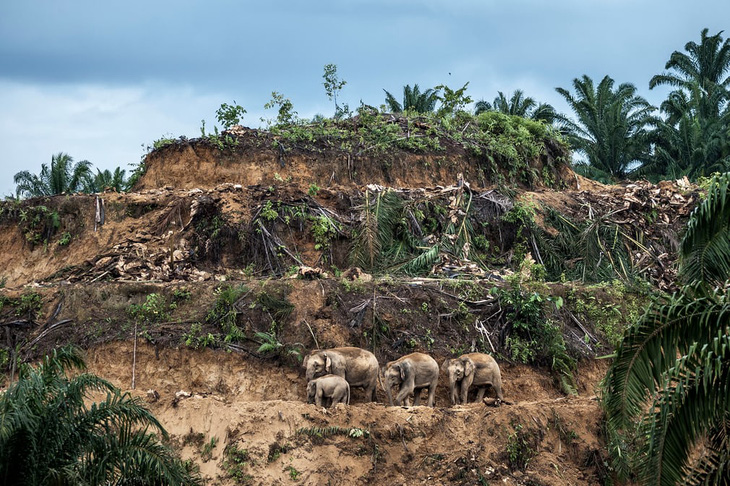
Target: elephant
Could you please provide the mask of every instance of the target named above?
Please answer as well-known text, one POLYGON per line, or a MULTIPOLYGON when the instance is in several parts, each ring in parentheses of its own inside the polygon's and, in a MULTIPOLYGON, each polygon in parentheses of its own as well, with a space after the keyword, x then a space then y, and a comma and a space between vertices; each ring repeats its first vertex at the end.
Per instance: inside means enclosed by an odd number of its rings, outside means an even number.
POLYGON ((329 349, 312 351, 303 361, 303 367, 306 371, 306 377, 308 381, 327 374, 332 374, 345 378, 351 387, 359 387, 364 388, 366 401, 375 401, 376 386, 379 375, 379 362, 373 353, 356 347, 339 347, 329 349))
POLYGON ((460 403, 466 404, 469 388, 473 385, 478 387, 477 401, 481 401, 488 385, 493 387, 499 402, 503 401, 501 374, 499 367, 492 356, 482 353, 468 353, 454 359, 446 359, 440 368, 447 374, 449 381, 451 404, 456 405, 460 403), (459 387, 459 395, 457 395, 457 387, 459 387))
POLYGON ((343 403, 349 406, 350 400, 350 386, 344 378, 337 375, 330 374, 308 381, 307 390, 308 403, 315 403, 317 407, 323 406, 323 399, 331 398, 330 408, 339 403, 343 403))
POLYGON ((392 387, 399 384, 399 390, 395 398, 396 404, 400 406, 410 395, 414 394, 414 405, 419 406, 421 390, 428 388, 429 392, 427 406, 434 407, 435 395, 439 374, 439 367, 436 361, 429 355, 416 352, 387 363, 383 370, 385 386, 385 390, 391 406, 393 406, 392 387))

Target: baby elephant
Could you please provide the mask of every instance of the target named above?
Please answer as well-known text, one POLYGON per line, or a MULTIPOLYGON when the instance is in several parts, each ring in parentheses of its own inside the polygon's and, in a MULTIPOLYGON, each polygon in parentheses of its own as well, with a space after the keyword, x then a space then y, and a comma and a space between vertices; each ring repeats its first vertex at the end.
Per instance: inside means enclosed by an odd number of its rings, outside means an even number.
POLYGON ((349 406, 350 400, 350 385, 343 377, 331 374, 308 381, 307 392, 308 403, 315 403, 317 407, 322 407, 324 402, 323 399, 331 399, 330 408, 339 403, 343 403, 349 406))
POLYGON ((449 381, 451 404, 456 405, 460 403, 466 404, 469 389, 472 385, 478 387, 477 401, 481 401, 488 386, 494 388, 498 402, 503 401, 501 375, 499 367, 495 360, 490 355, 482 353, 468 353, 454 359, 446 359, 442 365, 442 370, 447 374, 449 381))

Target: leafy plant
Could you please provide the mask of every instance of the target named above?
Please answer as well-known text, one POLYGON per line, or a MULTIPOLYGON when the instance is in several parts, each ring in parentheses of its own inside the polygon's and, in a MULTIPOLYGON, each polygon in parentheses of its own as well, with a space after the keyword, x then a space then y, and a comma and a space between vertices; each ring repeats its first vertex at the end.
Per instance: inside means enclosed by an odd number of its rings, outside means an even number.
POLYGON ((223 102, 216 112, 216 119, 222 125, 224 129, 228 129, 235 125, 240 125, 246 112, 244 108, 236 103, 234 99, 233 106, 223 102))
POLYGON ((492 294, 498 297, 502 307, 506 309, 505 318, 508 325, 505 342, 512 359, 523 363, 540 364, 549 364, 553 371, 557 373, 563 391, 572 394, 576 393, 573 372, 576 366, 576 359, 569 355, 561 329, 548 316, 546 309, 550 303, 557 308, 563 305, 562 297, 555 299, 537 292, 526 291, 516 279, 508 289, 497 287, 492 288, 492 294))
POLYGON ((728 333, 730 302, 727 285, 730 280, 730 251, 727 222, 730 211, 730 173, 715 177, 708 196, 693 212, 681 245, 680 276, 685 285, 674 295, 660 297, 634 325, 629 328, 616 352, 605 381, 603 404, 607 414, 607 427, 613 466, 623 478, 635 473, 643 483, 662 485, 687 484, 720 484, 726 480, 730 464, 730 444, 726 438, 729 420, 728 387, 730 380, 730 337, 728 333), (703 445, 704 454, 698 458, 696 452, 698 445, 703 445))
POLYGON ((301 474, 295 467, 290 465, 285 470, 289 471, 289 475, 291 480, 296 481, 300 475, 301 474))
POLYGON ((249 474, 245 472, 252 461, 248 450, 239 448, 235 443, 225 446, 224 455, 223 468, 229 476, 234 479, 240 484, 249 484, 253 477, 249 474))
POLYGON ((205 462, 209 461, 212 457, 212 452, 216 446, 218 441, 217 437, 213 436, 202 448, 201 453, 201 459, 205 462))
POLYGON ((324 78, 323 85, 328 98, 334 102, 335 110, 334 118, 337 119, 341 118, 349 113, 349 108, 346 104, 343 108, 338 105, 337 96, 342 89, 347 83, 346 81, 339 78, 336 64, 326 64, 324 67, 323 80, 324 78))
POLYGON ((146 296, 145 303, 139 304, 134 304, 130 305, 128 312, 134 319, 140 322, 151 323, 155 323, 162 322, 169 319, 169 308, 163 296, 157 293, 152 293, 146 296))
POLYGON ((514 432, 509 435, 507 443, 508 462, 511 470, 515 470, 524 471, 527 467, 532 459, 536 455, 534 434, 525 429, 523 424, 513 422, 512 425, 514 432))
POLYGON ((289 99, 284 97, 281 93, 274 91, 271 93, 272 99, 264 105, 264 109, 271 109, 278 106, 278 113, 276 121, 278 126, 284 126, 293 124, 296 120, 297 111, 293 111, 293 104, 289 99))
POLYGON ((33 291, 22 294, 16 305, 15 314, 17 316, 24 316, 30 320, 34 319, 40 311, 42 307, 42 299, 41 295, 33 291))
POLYGON ((237 319, 238 311, 236 307, 237 302, 248 289, 242 284, 235 287, 226 284, 215 289, 216 299, 214 306, 207 314, 206 321, 214 324, 218 324, 225 333, 224 342, 234 342, 244 339, 245 335, 241 329, 237 325, 237 319))
POLYGON ((201 483, 160 439, 167 439, 167 433, 154 416, 136 399, 118 389, 108 382, 92 374, 76 372, 86 369, 79 350, 71 347, 63 347, 46 356, 37 368, 26 366, 21 367, 18 381, 13 383, 0 398, 0 474, 6 484, 25 485, 50 484, 118 484, 132 478, 146 484, 188 485, 201 483), (99 402, 90 403, 91 394, 103 392, 107 397, 99 402))

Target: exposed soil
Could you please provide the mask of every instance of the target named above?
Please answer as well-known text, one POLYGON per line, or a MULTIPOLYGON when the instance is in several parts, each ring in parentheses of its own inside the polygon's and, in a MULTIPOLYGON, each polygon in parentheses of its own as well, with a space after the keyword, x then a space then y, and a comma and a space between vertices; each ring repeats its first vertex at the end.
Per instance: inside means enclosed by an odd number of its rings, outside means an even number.
MULTIPOLYGON (((444 387, 439 390, 436 407, 387 407, 383 404, 384 394, 379 390, 379 403, 365 403, 356 391, 350 406, 339 405, 327 411, 305 403, 305 379, 298 370, 249 359, 222 351, 156 348, 146 345, 137 349, 136 388, 131 394, 147 399, 149 389, 157 391, 160 398, 148 405, 182 449, 182 457, 195 459, 210 484, 237 484, 226 474, 226 446, 248 450, 248 459, 240 470, 251 479, 245 484, 291 484, 293 473, 301 484, 414 484, 478 484, 484 480, 510 484, 579 485, 600 484, 602 471, 601 414, 594 392, 595 380, 604 370, 591 363, 578 373, 588 381, 577 397, 563 397, 546 374, 526 366, 502 366, 505 399, 513 404, 493 407, 478 403, 450 408, 444 387), (517 428, 521 427, 532 456, 525 471, 511 470, 507 449, 517 428), (215 437, 217 442, 208 461, 200 460, 201 449, 215 437), (354 427, 368 432, 366 437, 350 437, 346 433, 354 427), (179 391, 190 393, 189 397, 175 398, 179 391), (327 436, 329 426, 341 428, 327 436)), ((88 350, 89 370, 106 377, 126 390, 131 382, 132 344, 120 341, 88 350)))
MULTIPOLYGON (((372 277, 353 266, 347 257, 366 183, 396 187, 404 198, 417 199, 443 216, 468 181, 472 186, 475 210, 485 227, 504 212, 503 199, 467 154, 457 151, 440 154, 393 154, 382 160, 298 151, 282 155, 255 141, 261 135, 251 130, 240 135, 250 142, 225 154, 206 143, 182 141, 149 155, 147 171, 132 194, 66 195, 3 205, 0 219, 0 310, 3 348, 20 351, 21 360, 32 361, 52 348, 71 342, 85 348, 90 370, 144 400, 167 430, 183 458, 193 460, 209 484, 415 484, 595 485, 607 476, 601 414, 595 391, 608 363, 592 358, 610 349, 591 322, 577 323, 566 313, 561 324, 570 353, 580 358, 576 374, 577 396, 564 396, 549 369, 515 364, 502 356, 504 313, 490 298, 490 289, 504 284, 518 227, 492 225, 485 234, 500 265, 491 272, 475 271, 468 263, 446 260, 434 265, 430 278, 372 277), (477 402, 451 408, 442 376, 435 407, 386 407, 384 392, 378 389, 378 403, 364 403, 361 390, 353 389, 352 405, 323 410, 305 403, 305 376, 293 356, 259 353, 255 333, 269 331, 276 324, 279 342, 298 350, 349 345, 373 349, 381 364, 411 351, 430 352, 438 361, 475 348, 496 353, 502 372, 505 402, 500 408, 477 402), (207 318, 223 287, 246 287, 235 305, 235 321, 247 338, 233 346, 221 342, 221 323, 207 318), (145 323, 139 333, 132 389, 134 336, 131 311, 153 293, 176 305, 163 320, 145 323), (311 232, 312 217, 324 216, 340 223, 342 229, 323 247, 311 232), (215 349, 197 348, 185 340, 209 334, 219 337, 215 349), (38 294, 41 309, 23 308, 23 297, 38 294), (274 203, 278 215, 265 225, 259 215, 274 203), (279 316, 275 304, 285 299, 292 307, 279 316)), ((563 165, 558 178, 560 191, 542 187, 518 190, 517 199, 535 200, 581 221, 598 212, 643 235, 642 251, 631 254, 658 287, 673 280, 677 230, 695 202, 696 189, 677 185, 605 186, 580 178, 563 165)), ((584 290, 569 282, 543 285, 556 298, 584 290)), ((544 209, 538 210, 535 221, 547 228, 544 209)), ((612 299, 596 290, 598 302, 612 299)))

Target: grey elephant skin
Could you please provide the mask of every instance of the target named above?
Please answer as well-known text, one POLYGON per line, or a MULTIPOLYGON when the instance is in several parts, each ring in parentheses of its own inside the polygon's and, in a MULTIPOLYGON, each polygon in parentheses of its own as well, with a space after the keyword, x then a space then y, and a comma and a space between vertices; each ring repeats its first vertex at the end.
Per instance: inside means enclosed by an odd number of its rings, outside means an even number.
POLYGON ((435 395, 439 374, 439 367, 436 361, 429 355, 417 352, 402 357, 397 360, 387 363, 383 370, 385 390, 391 406, 393 406, 392 387, 398 386, 399 390, 395 398, 395 404, 400 406, 410 395, 414 394, 414 405, 419 405, 421 391, 428 387, 428 398, 427 405, 433 408, 435 401, 435 395))
POLYGON ((337 375, 330 374, 308 381, 307 390, 308 403, 315 403, 317 407, 321 407, 327 403, 327 399, 331 399, 328 406, 333 407, 339 403, 350 404, 350 386, 346 380, 342 377, 337 375))
POLYGON ((498 365, 492 356, 482 353, 468 353, 454 359, 446 359, 442 365, 442 370, 447 374, 449 381, 451 405, 467 404, 468 391, 471 386, 478 386, 477 401, 481 401, 489 385, 493 388, 499 401, 503 401, 501 373, 498 365))
POLYGON ((331 374, 345 378, 351 387, 359 387, 364 388, 366 401, 374 401, 379 370, 379 365, 377 359, 373 353, 356 347, 340 347, 313 351, 303 360, 303 366, 306 371, 306 377, 308 381, 324 375, 331 374))

